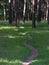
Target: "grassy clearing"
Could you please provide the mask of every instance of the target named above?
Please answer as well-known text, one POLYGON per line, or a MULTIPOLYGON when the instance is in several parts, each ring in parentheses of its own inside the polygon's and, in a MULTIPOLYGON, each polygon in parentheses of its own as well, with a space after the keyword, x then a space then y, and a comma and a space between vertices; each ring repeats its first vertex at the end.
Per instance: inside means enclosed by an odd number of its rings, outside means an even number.
POLYGON ((4 25, 0 25, 0 65, 20 65, 22 61, 24 61, 29 54, 30 54, 30 50, 23 45, 22 42, 24 38, 25 40, 25 36, 22 35, 20 30, 18 28, 8 25, 7 27, 7 24, 5 24, 7 22, 3 22, 0 24, 3 24, 4 23, 4 25))
POLYGON ((41 23, 37 23, 37 27, 34 29, 35 28, 32 29, 30 21, 29 23, 22 24, 24 25, 20 24, 19 27, 14 27, 9 25, 9 24, 5 22, 6 23, 2 22, 1 21, 0 28, 0 64, 3 65, 20 65, 23 60, 27 58, 26 57, 30 54, 30 50, 23 45, 22 42, 25 38, 27 42, 27 44, 29 44, 38 49, 39 53, 38 58, 37 56, 34 60, 30 61, 30 65, 49 65, 49 24, 48 26, 47 22, 42 21, 41 23), (27 40, 28 35, 31 35, 32 36, 32 40, 27 40))

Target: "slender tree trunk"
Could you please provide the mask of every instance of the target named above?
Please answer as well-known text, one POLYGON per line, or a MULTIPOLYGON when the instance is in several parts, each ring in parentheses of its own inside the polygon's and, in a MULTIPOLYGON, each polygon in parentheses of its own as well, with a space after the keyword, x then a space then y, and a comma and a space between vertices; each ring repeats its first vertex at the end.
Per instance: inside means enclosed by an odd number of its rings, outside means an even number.
POLYGON ((26 4, 27 0, 24 0, 24 4, 23 15, 23 22, 25 22, 25 16, 26 8, 26 4))
POLYGON ((46 22, 48 19, 48 6, 47 8, 48 4, 47 6, 47 1, 45 1, 46 3, 46 22))
POLYGON ((27 12, 27 19, 29 22, 30 11, 29 13, 30 7, 30 2, 31 1, 27 0, 27 8, 26 6, 27 12))
POLYGON ((12 24, 12 9, 11 6, 12 8, 11 4, 12 0, 9 0, 9 24, 12 24))
POLYGON ((18 14, 19 8, 19 0, 15 0, 15 25, 18 26, 18 18, 19 12, 18 14))
POLYGON ((37 21, 41 21, 41 0, 37 0, 38 2, 37 6, 38 10, 38 12, 37 21))
POLYGON ((34 10, 35 12, 35 19, 37 22, 37 0, 35 0, 34 10))
POLYGON ((32 6, 31 4, 32 16, 32 27, 36 28, 34 27, 36 27, 35 22, 35 11, 34 7, 35 3, 35 0, 31 0, 32 6))
POLYGON ((5 2, 3 6, 4 16, 4 20, 6 20, 6 7, 5 2))
POLYGON ((18 26, 18 21, 19 9, 19 0, 13 0, 14 4, 14 25, 17 26, 18 26))
POLYGON ((48 14, 48 25, 49 23, 49 0, 47 2, 48 14))

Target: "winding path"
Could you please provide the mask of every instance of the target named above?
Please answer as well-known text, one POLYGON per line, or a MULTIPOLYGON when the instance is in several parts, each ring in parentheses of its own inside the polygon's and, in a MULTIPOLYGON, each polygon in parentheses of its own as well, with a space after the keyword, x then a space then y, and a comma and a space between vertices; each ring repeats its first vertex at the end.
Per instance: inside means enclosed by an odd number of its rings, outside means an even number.
MULTIPOLYGON (((38 54, 38 50, 25 42, 27 41, 25 39, 23 42, 23 46, 24 45, 31 50, 31 52, 30 56, 27 57, 23 63, 22 61, 22 65, 29 65, 31 60, 35 58, 35 56, 36 58, 38 54)), ((30 36, 29 35, 28 40, 31 40, 33 38, 30 36)))

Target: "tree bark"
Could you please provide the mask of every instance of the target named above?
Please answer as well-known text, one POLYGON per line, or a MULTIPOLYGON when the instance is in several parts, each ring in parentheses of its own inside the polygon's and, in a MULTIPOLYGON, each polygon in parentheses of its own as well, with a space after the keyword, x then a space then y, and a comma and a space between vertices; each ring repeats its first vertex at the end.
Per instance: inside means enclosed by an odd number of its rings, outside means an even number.
POLYGON ((49 23, 49 0, 47 0, 47 4, 48 12, 48 25, 49 23))
POLYGON ((4 8, 4 20, 6 20, 6 10, 5 6, 3 6, 4 8))
POLYGON ((14 17, 15 26, 18 26, 18 22, 19 10, 19 0, 15 0, 15 19, 14 17))
POLYGON ((25 22, 25 16, 26 8, 26 4, 27 0, 24 0, 24 4, 23 15, 23 22, 25 22))
POLYGON ((41 0, 37 0, 38 2, 37 6, 38 10, 37 8, 38 11, 37 20, 39 23, 41 20, 41 0))
POLYGON ((32 3, 31 7, 32 15, 32 29, 34 27, 35 28, 36 27, 35 22, 35 10, 34 6, 35 4, 35 0, 31 0, 31 5, 32 3))
POLYGON ((9 22, 10 26, 12 23, 12 9, 11 6, 12 8, 11 4, 12 0, 10 0, 9 5, 9 22))

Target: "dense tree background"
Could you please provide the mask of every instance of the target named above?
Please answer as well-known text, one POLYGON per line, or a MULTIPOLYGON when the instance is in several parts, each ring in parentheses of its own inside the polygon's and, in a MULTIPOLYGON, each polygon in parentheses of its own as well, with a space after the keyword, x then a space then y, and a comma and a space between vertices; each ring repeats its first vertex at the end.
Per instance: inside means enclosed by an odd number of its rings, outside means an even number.
POLYGON ((4 19, 4 20, 9 20, 9 23, 12 24, 12 21, 14 21, 14 25, 16 25, 17 26, 18 23, 17 23, 17 20, 22 20, 25 21, 25 20, 32 20, 32 25, 33 25, 33 27, 35 27, 35 21, 40 22, 41 21, 41 19, 45 19, 46 20, 47 17, 47 19, 49 24, 49 7, 48 6, 49 5, 49 1, 48 0, 26 0, 26 4, 25 4, 25 0, 11 0, 11 2, 9 3, 9 0, 0 0, 0 21, 1 19, 4 19), (24 7, 25 7, 25 16, 23 15, 24 7), (13 2, 15 2, 14 6, 13 6, 13 2), (34 1, 35 4, 33 5, 33 1, 34 1), (34 14, 33 14, 33 10, 32 9, 34 9, 34 14), (48 13, 46 11, 48 11, 48 13), (34 20, 34 23, 33 20, 34 20), (36 18, 34 19, 34 18, 36 18), (24 4, 25 4, 25 5, 24 4))

